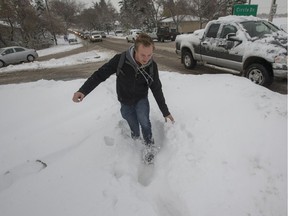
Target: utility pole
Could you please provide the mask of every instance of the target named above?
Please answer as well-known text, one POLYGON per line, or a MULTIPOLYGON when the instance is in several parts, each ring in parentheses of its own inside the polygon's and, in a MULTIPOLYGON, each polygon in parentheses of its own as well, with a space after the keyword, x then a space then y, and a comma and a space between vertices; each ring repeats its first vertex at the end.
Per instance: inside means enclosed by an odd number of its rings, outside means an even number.
POLYGON ((276 0, 272 0, 271 6, 270 10, 269 17, 268 21, 272 22, 273 20, 273 16, 275 15, 277 7, 276 0))

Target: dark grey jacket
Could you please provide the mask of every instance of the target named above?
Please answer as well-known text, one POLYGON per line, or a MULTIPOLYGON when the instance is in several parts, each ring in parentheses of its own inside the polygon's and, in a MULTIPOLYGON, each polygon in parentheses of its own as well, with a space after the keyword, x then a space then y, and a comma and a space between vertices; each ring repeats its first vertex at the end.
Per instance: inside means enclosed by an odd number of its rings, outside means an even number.
MULTIPOLYGON (((118 99, 121 103, 128 105, 132 105, 136 103, 140 100, 148 96, 148 89, 150 88, 157 103, 164 117, 168 116, 170 113, 166 104, 164 96, 162 90, 162 86, 161 82, 159 78, 159 74, 157 64, 151 59, 149 63, 140 67, 135 61, 133 57, 134 49, 134 45, 126 51, 126 56, 121 72, 117 74, 116 87, 117 91, 118 99), (151 74, 151 70, 149 70, 149 67, 153 67, 153 73, 151 74)), ((92 74, 78 91, 82 93, 86 96, 96 87, 102 82, 112 75, 116 73, 121 54, 116 54, 109 62, 105 64, 92 74)))

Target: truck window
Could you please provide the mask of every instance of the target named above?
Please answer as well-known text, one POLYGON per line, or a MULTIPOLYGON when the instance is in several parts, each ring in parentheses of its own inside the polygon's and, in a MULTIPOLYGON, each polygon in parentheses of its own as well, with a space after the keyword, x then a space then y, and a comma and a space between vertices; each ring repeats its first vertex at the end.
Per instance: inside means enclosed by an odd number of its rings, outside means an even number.
POLYGON ((249 35, 253 38, 254 37, 260 37, 264 35, 265 34, 271 34, 271 33, 279 31, 279 29, 272 24, 268 22, 264 21, 246 21, 241 23, 246 30, 249 35))
POLYGON ((235 26, 229 25, 225 25, 222 30, 220 37, 220 38, 224 38, 228 35, 227 34, 231 33, 235 33, 237 32, 237 28, 235 26))
POLYGON ((217 37, 217 33, 219 29, 220 25, 221 24, 212 24, 209 28, 207 33, 206 36, 207 37, 215 38, 217 37))

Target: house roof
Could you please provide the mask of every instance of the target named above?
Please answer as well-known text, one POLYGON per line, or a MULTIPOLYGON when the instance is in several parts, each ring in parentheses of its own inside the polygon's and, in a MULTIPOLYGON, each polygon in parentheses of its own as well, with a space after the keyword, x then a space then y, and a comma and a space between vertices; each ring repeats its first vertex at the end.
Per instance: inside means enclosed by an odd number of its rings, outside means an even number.
MULTIPOLYGON (((183 22, 188 21, 199 21, 199 17, 194 16, 190 15, 180 15, 176 16, 174 16, 175 19, 177 19, 178 16, 178 21, 179 20, 183 21, 181 22, 185 21, 183 22)), ((162 23, 166 23, 173 22, 173 17, 169 17, 170 18, 166 18, 161 21, 162 23)))

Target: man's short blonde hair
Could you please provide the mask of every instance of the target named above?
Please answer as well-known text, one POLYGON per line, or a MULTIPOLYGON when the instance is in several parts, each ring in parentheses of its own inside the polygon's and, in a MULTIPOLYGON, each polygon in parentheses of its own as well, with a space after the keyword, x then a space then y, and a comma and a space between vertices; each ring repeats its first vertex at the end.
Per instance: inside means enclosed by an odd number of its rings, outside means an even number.
POLYGON ((144 33, 140 33, 136 39, 135 42, 135 51, 136 49, 136 52, 141 44, 145 47, 153 46, 153 51, 155 48, 154 42, 153 40, 148 34, 144 33))

